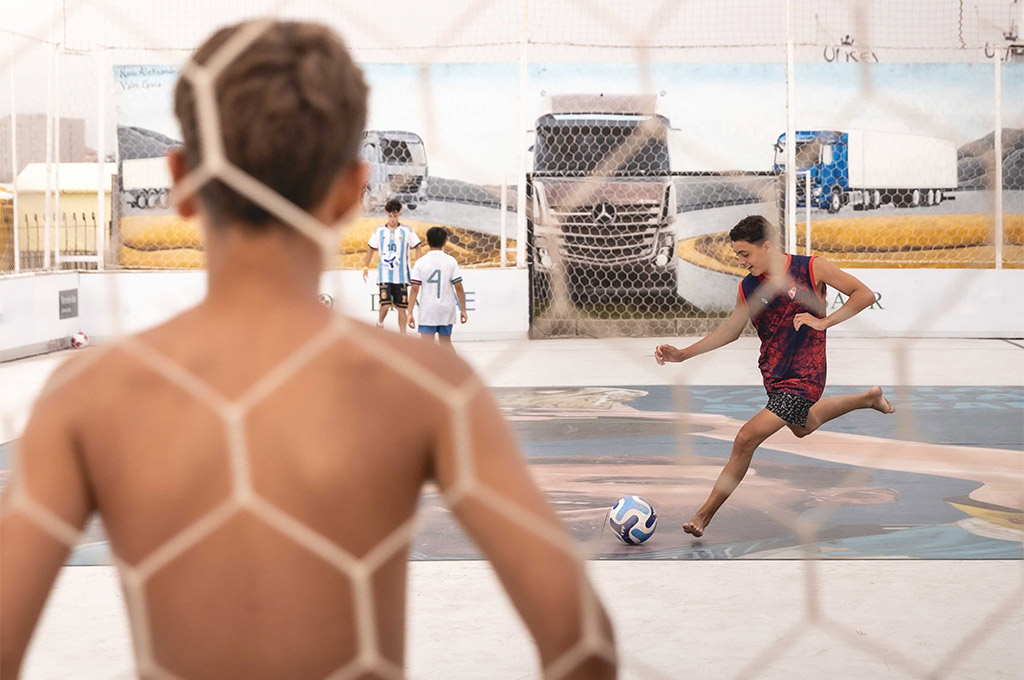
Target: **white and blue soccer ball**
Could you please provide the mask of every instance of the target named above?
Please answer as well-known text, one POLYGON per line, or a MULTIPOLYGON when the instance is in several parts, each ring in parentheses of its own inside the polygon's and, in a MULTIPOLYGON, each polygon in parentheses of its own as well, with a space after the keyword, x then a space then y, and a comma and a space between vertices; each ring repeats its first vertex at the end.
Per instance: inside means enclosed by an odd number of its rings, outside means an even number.
POLYGON ((609 525, 619 539, 628 544, 633 545, 642 543, 652 536, 657 526, 657 516, 652 504, 643 498, 634 495, 619 499, 610 511, 608 519, 609 525))

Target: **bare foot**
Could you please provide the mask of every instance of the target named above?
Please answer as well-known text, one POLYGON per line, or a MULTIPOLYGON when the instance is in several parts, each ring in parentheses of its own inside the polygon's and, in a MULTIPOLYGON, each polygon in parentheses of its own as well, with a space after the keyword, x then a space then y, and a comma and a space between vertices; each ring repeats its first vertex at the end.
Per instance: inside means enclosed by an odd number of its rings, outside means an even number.
POLYGON ((682 525, 685 532, 699 538, 703 535, 708 523, 696 515, 695 517, 688 522, 682 525))
POLYGON ((884 414, 890 414, 896 410, 889 401, 883 394, 882 389, 878 386, 872 386, 867 392, 871 400, 870 407, 884 414))

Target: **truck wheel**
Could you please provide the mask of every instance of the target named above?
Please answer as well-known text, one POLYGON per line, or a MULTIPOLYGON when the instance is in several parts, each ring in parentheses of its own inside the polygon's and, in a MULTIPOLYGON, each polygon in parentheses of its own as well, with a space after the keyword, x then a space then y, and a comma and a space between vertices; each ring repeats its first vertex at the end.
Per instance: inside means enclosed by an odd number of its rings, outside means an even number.
POLYGON ((936 201, 935 200, 935 190, 929 190, 927 196, 927 205, 930 206, 935 205, 936 201))
POLYGON ((874 190, 873 195, 872 208, 876 209, 880 207, 882 202, 882 196, 880 190, 874 190))
POLYGON ((911 206, 916 207, 921 206, 922 194, 920 190, 916 189, 912 191, 911 198, 911 206))
POLYGON ((837 213, 841 209, 842 203, 841 191, 838 186, 831 189, 828 208, 828 212, 833 213, 837 213))
POLYGON ((860 199, 853 205, 853 209, 857 211, 861 211, 865 210, 869 207, 870 195, 868 191, 861 191, 854 194, 855 198, 860 199))
POLYGON ((936 204, 940 204, 944 199, 944 194, 943 190, 939 189, 937 191, 936 189, 935 200, 936 204))
POLYGON ((410 210, 414 210, 417 208, 417 204, 411 203, 410 203, 404 206, 410 210))

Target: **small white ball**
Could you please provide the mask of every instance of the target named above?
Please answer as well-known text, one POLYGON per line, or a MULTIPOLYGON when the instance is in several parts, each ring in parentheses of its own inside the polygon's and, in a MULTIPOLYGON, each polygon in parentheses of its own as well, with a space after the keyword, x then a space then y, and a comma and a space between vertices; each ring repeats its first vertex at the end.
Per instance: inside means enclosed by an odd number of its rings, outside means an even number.
POLYGON ((79 331, 72 335, 70 342, 72 348, 79 349, 86 347, 89 343, 89 337, 83 332, 79 331))

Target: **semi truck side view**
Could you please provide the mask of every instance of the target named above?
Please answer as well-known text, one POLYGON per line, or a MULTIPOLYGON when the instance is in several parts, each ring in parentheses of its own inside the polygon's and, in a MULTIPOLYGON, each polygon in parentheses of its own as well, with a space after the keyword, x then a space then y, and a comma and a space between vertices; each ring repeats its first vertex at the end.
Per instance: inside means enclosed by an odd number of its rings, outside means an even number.
POLYGON ((669 119, 654 113, 656 96, 606 95, 552 95, 544 113, 536 122, 532 174, 529 178, 528 224, 530 233, 530 259, 535 275, 547 276, 554 268, 564 267, 574 291, 598 298, 616 297, 625 293, 676 294, 676 238, 673 223, 676 210, 675 188, 671 175, 668 145, 669 119))
POLYGON ((410 210, 427 200, 427 159, 423 142, 418 134, 406 131, 387 131, 369 130, 364 132, 361 156, 368 163, 369 169, 368 183, 363 196, 363 210, 369 212, 382 206, 391 198, 398 198, 410 210))
MULTIPOLYGON (((798 177, 796 184, 796 198, 798 206, 804 206, 809 199, 812 206, 836 213, 845 205, 852 205, 856 210, 873 209, 885 204, 901 207, 935 205, 951 198, 949 193, 957 188, 957 149, 953 140, 910 134, 862 130, 837 131, 813 130, 795 132, 795 169, 799 176, 809 172, 810 182, 798 177)), ((779 174, 785 173, 787 159, 786 136, 784 132, 775 143, 774 171, 779 174)))

